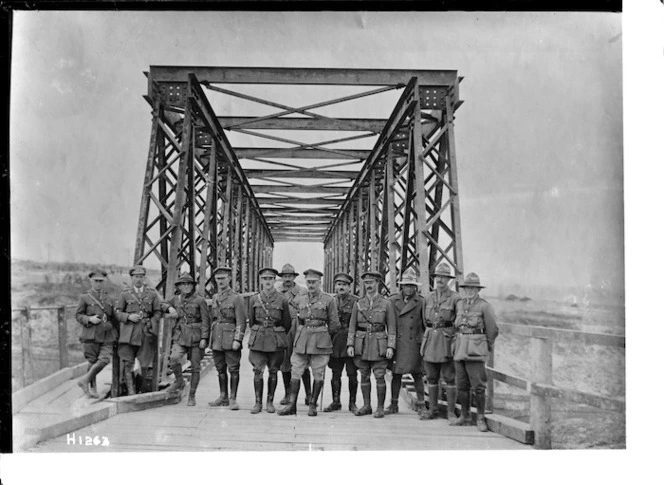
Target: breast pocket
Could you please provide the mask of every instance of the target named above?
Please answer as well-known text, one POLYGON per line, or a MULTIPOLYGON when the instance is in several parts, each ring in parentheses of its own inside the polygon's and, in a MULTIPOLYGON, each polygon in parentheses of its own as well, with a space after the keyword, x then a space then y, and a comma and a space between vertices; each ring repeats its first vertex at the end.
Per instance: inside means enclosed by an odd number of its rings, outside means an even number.
POLYGON ((224 321, 235 321, 235 310, 234 305, 225 305, 220 308, 220 315, 224 321))
POLYGON ((439 311, 439 319, 443 321, 449 322, 449 321, 453 320, 454 314, 452 309, 450 309, 444 308, 439 311))
POLYGON ((315 319, 322 320, 326 320, 327 318, 327 310, 325 304, 319 302, 315 304, 312 308, 312 312, 315 319))
POLYGON ((385 323, 386 321, 386 310, 384 309, 378 309, 373 311, 373 323, 385 323))

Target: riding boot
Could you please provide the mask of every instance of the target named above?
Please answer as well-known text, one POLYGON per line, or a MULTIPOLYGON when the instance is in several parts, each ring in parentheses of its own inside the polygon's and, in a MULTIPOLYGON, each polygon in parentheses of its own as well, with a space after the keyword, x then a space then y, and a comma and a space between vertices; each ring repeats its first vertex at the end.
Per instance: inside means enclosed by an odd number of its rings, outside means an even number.
POLYGON ((177 392, 185 387, 185 383, 182 374, 182 365, 179 363, 173 363, 171 367, 176 378, 174 382, 169 385, 166 389, 167 392, 177 392))
POLYGON ((487 432, 488 428, 485 417, 485 411, 486 399, 485 390, 476 391, 475 398, 476 396, 477 418, 477 427, 480 432, 487 432))
POLYGON ((282 377, 285 390, 285 396, 280 402, 281 405, 285 405, 289 404, 290 400, 291 382, 291 372, 282 372, 282 377))
POLYGON ((428 420, 435 419, 439 416, 437 402, 438 404, 438 397, 439 387, 437 382, 435 385, 428 384, 429 396, 429 407, 427 410, 423 411, 419 418, 422 420, 428 420))
POLYGON ((395 414, 399 412, 398 405, 399 396, 401 388, 402 380, 402 374, 398 374, 392 373, 391 390, 391 402, 387 409, 385 409, 384 414, 386 415, 395 414))
POLYGON ((357 416, 362 416, 372 414, 371 399, 371 381, 367 382, 361 382, 360 387, 363 398, 364 403, 362 407, 353 413, 357 416))
POLYGON ((229 410, 240 410, 239 406, 236 400, 237 396, 237 392, 239 381, 239 373, 230 373, 230 391, 229 410))
POLYGON ((384 404, 386 396, 386 384, 384 380, 377 382, 376 386, 377 388, 377 408, 374 414, 374 418, 383 418, 385 414, 384 411, 384 404))
POLYGON ((455 423, 460 419, 456 417, 455 406, 456 406, 457 390, 456 386, 447 386, 446 390, 447 404, 447 417, 449 425, 456 425, 455 423))
POLYGON ((274 395, 278 382, 278 374, 270 374, 268 378, 268 385, 266 403, 266 411, 269 413, 274 413, 275 409, 273 403, 274 395))
POLYGON ((297 400, 299 392, 300 386, 300 379, 292 379, 290 382, 291 386, 289 392, 290 400, 288 404, 284 407, 277 411, 277 414, 282 416, 285 415, 297 415, 297 400))
POLYGON ((356 399, 358 387, 358 381, 356 376, 348 376, 349 382, 349 411, 353 413, 358 409, 356 405, 356 399))
POLYGON ((134 363, 132 362, 126 362, 124 369, 125 377, 127 388, 127 395, 135 395, 136 393, 133 373, 133 369, 134 363))
POLYGON ((324 384, 323 380, 318 381, 314 380, 312 395, 309 406, 308 416, 317 416, 317 411, 318 399, 324 384))
POLYGON ((415 410, 418 414, 422 414, 426 408, 425 403, 424 388, 424 384, 423 379, 421 373, 413 375, 417 401, 416 400, 415 410))
POLYGON ((141 384, 141 393, 152 392, 152 370, 147 367, 142 367, 141 370, 142 381, 141 384))
POLYGON ((228 406, 229 402, 228 397, 228 377, 225 372, 218 375, 218 380, 220 391, 220 395, 217 399, 207 404, 212 407, 224 406, 228 406))
MULTIPOLYGON (((99 398, 99 396, 97 392, 96 379, 96 373, 92 375, 91 374, 89 381, 89 387, 90 397, 94 398, 95 399, 99 398)), ((99 363, 99 361, 96 362, 96 363, 88 366, 88 373, 89 373, 91 369, 95 364, 99 363)), ((101 367, 103 368, 106 365, 104 364, 105 365, 101 367)))
POLYGON ((255 401, 255 405, 250 411, 251 414, 259 414, 262 410, 262 401, 264 385, 264 380, 261 376, 260 380, 254 379, 255 401))
POLYGON ((459 419, 449 423, 450 425, 459 426, 472 426, 472 420, 470 414, 470 396, 469 391, 462 391, 457 389, 457 397, 459 402, 461 406, 461 415, 459 419))
POLYGON ((302 383, 304 388, 305 394, 305 405, 309 405, 311 400, 312 387, 311 382, 311 374, 308 368, 306 368, 302 376, 302 383))
POLYGON ((190 388, 188 398, 187 406, 196 406, 195 396, 198 385, 200 381, 200 372, 192 373, 191 378, 190 388))
POLYGON ((76 383, 83 391, 88 397, 95 398, 99 398, 98 394, 96 394, 96 390, 92 383, 95 382, 95 378, 98 373, 106 366, 106 363, 98 361, 88 367, 88 372, 76 383), (89 385, 92 391, 88 391, 88 385, 89 385))
POLYGON ((341 408, 340 398, 341 386, 341 381, 340 377, 333 376, 331 382, 332 396, 333 400, 331 404, 325 408, 324 407, 324 412, 330 412, 342 409, 341 408))

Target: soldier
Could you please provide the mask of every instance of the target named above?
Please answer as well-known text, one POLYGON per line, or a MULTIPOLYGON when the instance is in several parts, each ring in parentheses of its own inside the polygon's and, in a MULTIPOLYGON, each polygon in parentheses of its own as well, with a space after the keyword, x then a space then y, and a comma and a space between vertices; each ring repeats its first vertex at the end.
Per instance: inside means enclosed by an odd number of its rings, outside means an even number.
POLYGON ((398 403, 403 374, 411 374, 413 378, 417 397, 416 410, 419 414, 424 408, 424 398, 423 369, 422 358, 419 352, 424 330, 424 299, 418 292, 419 283, 414 269, 408 268, 403 274, 399 284, 402 290, 389 298, 395 309, 397 317, 396 340, 396 347, 395 356, 390 366, 392 372, 391 393, 391 404, 385 411, 385 415, 398 413, 398 403))
POLYGON ((88 371, 77 383, 88 397, 98 398, 96 383, 96 376, 111 360, 113 349, 113 345, 118 335, 115 326, 112 322, 113 318, 113 307, 111 298, 103 288, 107 275, 104 270, 96 269, 87 274, 91 285, 90 290, 80 296, 76 312, 76 321, 82 325, 80 339, 82 343, 84 356, 88 363, 88 371))
POLYGON ((331 385, 333 402, 325 408, 323 412, 331 412, 341 409, 340 397, 341 389, 341 375, 345 365, 350 395, 349 402, 349 410, 354 413, 357 409, 356 404, 356 398, 358 386, 357 369, 353 358, 348 356, 346 345, 348 334, 348 328, 353 307, 358 298, 350 293, 350 286, 354 279, 346 273, 337 273, 333 279, 336 291, 335 302, 337 307, 340 325, 340 330, 332 338, 333 349, 328 365, 332 372, 331 385))
POLYGON ((278 412, 279 415, 295 415, 301 377, 307 367, 311 366, 314 378, 313 392, 309 404, 309 416, 317 416, 317 402, 324 383, 324 373, 332 351, 332 337, 339 329, 339 319, 335 299, 320 290, 323 273, 314 269, 308 269, 305 273, 308 294, 297 297, 294 301, 298 308, 298 315, 297 326, 291 359, 292 373, 290 403, 278 412))
POLYGON ((445 382, 447 402, 447 416, 449 425, 456 425, 455 408, 457 393, 452 347, 455 332, 454 323, 456 315, 456 305, 462 298, 459 294, 449 288, 450 281, 454 279, 449 265, 442 263, 436 269, 434 273, 436 287, 434 292, 430 293, 425 300, 425 316, 426 328, 421 348, 428 384, 429 394, 429 409, 421 415, 421 419, 434 419, 438 417, 439 378, 445 382))
POLYGON ((170 298, 167 302, 170 315, 177 314, 177 319, 173 329, 170 359, 172 369, 176 379, 166 390, 170 392, 176 392, 185 387, 185 383, 182 374, 182 367, 188 358, 191 363, 191 378, 187 406, 196 406, 195 395, 200 379, 200 366, 210 333, 210 319, 209 310, 205 299, 195 292, 195 280, 188 274, 184 274, 176 280, 175 285, 179 293, 170 298))
POLYGON ((212 325, 210 337, 214 363, 217 370, 220 390, 220 397, 209 403, 209 406, 230 406, 230 410, 238 410, 239 406, 236 400, 239 381, 239 373, 242 343, 247 323, 244 299, 230 287, 232 269, 227 267, 218 267, 213 273, 217 286, 218 291, 212 298, 212 325), (230 374, 230 401, 228 397, 228 377, 226 371, 227 367, 230 374))
MULTIPOLYGON (((286 263, 278 275, 282 278, 281 282, 275 284, 275 289, 287 298, 289 305, 292 322, 296 323, 297 315, 297 308, 293 301, 296 297, 307 293, 306 289, 300 286, 295 283, 295 278, 299 275, 291 264, 286 263)), ((288 334, 288 346, 284 353, 284 359, 280 367, 285 391, 285 395, 280 404, 285 405, 290 402, 291 364, 291 357, 293 349, 293 343, 297 326, 293 324, 288 334)), ((309 405, 309 400, 311 396, 311 382, 309 369, 307 368, 302 376, 305 392, 305 404, 309 405)))
MULTIPOLYGON (((145 336, 156 338, 158 334, 158 328, 162 313, 162 301, 155 289, 145 287, 145 270, 143 266, 137 265, 128 271, 132 281, 132 287, 121 292, 115 307, 115 317, 120 323, 120 333, 118 341, 118 355, 121 361, 120 368, 125 378, 128 395, 136 394, 133 372, 134 361, 139 354, 141 347, 146 341, 145 336)), ((149 362, 143 357, 144 361, 139 358, 142 367, 147 370, 149 362)))
POLYGON ((456 307, 456 318, 454 324, 456 331, 453 347, 457 389, 462 410, 460 420, 453 424, 460 425, 472 425, 470 414, 470 392, 471 388, 475 393, 477 412, 477 427, 482 433, 488 430, 484 414, 486 398, 485 393, 487 380, 485 366, 486 357, 492 349, 499 332, 497 325, 493 308, 487 301, 479 297, 479 293, 482 288, 478 274, 469 273, 461 286, 465 297, 458 301, 456 307))
POLYGON ((262 412, 262 400, 264 384, 263 373, 267 365, 269 374, 266 407, 267 413, 274 413, 273 399, 278 377, 278 372, 284 357, 284 352, 287 346, 287 334, 291 326, 291 317, 288 300, 280 293, 274 289, 274 281, 278 272, 272 268, 263 268, 259 270, 259 275, 262 289, 260 293, 252 296, 249 305, 249 323, 251 330, 248 345, 250 350, 249 361, 253 366, 254 376, 255 404, 250 413, 255 414, 262 412))
POLYGON ((359 368, 361 377, 361 389, 364 401, 364 405, 354 413, 357 417, 372 414, 371 401, 371 384, 370 377, 372 369, 376 380, 377 394, 377 407, 374 418, 384 418, 384 404, 386 393, 385 375, 389 360, 393 358, 396 344, 396 317, 393 305, 378 293, 378 284, 383 279, 380 273, 368 271, 362 275, 365 295, 357 301, 353 308, 349 325, 349 330, 347 342, 347 352, 349 357, 354 357, 355 365, 359 368))

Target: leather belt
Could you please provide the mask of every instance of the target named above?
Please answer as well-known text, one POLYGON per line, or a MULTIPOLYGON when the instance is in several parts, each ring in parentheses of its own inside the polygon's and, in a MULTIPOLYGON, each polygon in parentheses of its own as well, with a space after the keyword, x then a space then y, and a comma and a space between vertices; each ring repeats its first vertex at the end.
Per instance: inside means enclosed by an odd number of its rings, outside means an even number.
POLYGON ((451 322, 443 322, 441 323, 439 322, 431 324, 426 323, 427 328, 449 328, 454 326, 453 322, 449 321, 451 322))
POLYGON ((485 334, 485 329, 479 329, 469 330, 465 330, 462 326, 460 329, 460 333, 463 334, 471 335, 476 334, 485 334))
POLYGON ((257 323, 265 327, 274 327, 275 325, 276 324, 272 321, 263 321, 257 320, 257 323))
POLYGON ((358 325, 359 330, 370 331, 381 331, 385 330, 385 325, 383 324, 371 324, 367 325, 358 325))
POLYGON ((313 319, 305 319, 304 322, 305 326, 310 327, 318 327, 325 326, 327 325, 327 321, 323 320, 313 319))

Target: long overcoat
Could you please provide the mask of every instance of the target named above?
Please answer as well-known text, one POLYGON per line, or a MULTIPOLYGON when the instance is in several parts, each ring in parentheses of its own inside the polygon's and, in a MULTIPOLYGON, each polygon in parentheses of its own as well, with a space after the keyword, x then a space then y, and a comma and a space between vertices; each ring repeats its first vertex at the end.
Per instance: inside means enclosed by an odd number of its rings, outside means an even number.
POLYGON ((395 374, 410 374, 423 372, 422 358, 420 354, 420 347, 422 342, 424 330, 424 298, 416 292, 406 303, 403 293, 400 292, 388 298, 395 308, 397 317, 396 334, 396 347, 392 370, 395 374))

